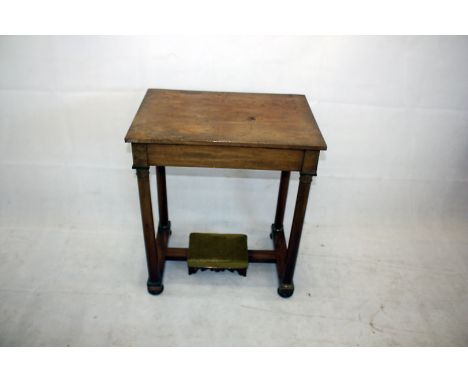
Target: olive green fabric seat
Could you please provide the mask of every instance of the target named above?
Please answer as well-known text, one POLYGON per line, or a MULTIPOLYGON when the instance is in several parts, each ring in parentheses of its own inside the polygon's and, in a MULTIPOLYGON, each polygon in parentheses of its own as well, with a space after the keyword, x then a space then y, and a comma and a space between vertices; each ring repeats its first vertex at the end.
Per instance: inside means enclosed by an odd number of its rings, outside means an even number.
POLYGON ((190 233, 187 261, 190 274, 190 268, 194 269, 233 270, 247 270, 248 264, 247 235, 242 234, 226 234, 204 233, 190 233))

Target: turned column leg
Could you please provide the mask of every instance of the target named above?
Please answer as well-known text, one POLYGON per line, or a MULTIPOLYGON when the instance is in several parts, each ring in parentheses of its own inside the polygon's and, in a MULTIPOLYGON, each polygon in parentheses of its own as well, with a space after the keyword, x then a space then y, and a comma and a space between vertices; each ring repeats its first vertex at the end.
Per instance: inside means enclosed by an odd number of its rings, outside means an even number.
POLYGON ((171 234, 170 230, 171 224, 169 220, 168 213, 167 193, 166 180, 166 174, 164 166, 157 166, 156 171, 157 189, 158 199, 159 219, 158 230, 159 232, 163 231, 167 231, 171 234))
POLYGON ((283 297, 290 297, 294 291, 293 277, 296 263, 303 226, 312 178, 312 174, 302 173, 300 175, 298 191, 289 241, 283 273, 280 278, 280 284, 278 290, 279 295, 283 297))
POLYGON ((163 263, 160 258, 162 255, 158 250, 155 235, 152 208, 149 177, 149 167, 135 167, 138 180, 139 195, 141 212, 144 237, 148 271, 149 277, 147 283, 148 292, 155 295, 162 293, 163 289, 162 279, 163 263))
POLYGON ((290 177, 290 171, 282 171, 280 181, 275 219, 271 227, 271 233, 270 237, 274 238, 273 237, 276 232, 283 231, 283 222, 285 211, 288 192, 288 189, 290 177))

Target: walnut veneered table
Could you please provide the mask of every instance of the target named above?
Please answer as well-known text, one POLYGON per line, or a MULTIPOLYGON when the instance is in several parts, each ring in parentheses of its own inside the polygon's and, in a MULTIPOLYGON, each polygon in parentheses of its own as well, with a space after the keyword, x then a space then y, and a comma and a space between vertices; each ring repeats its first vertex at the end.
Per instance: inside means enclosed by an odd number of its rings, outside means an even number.
POLYGON ((299 95, 184 91, 149 89, 146 94, 124 141, 132 143, 133 168, 136 169, 149 277, 147 284, 150 294, 160 294, 163 290, 163 275, 165 262, 169 260, 186 261, 189 254, 189 248, 172 248, 168 246, 171 229, 168 213, 165 166, 225 168, 266 170, 279 170, 281 174, 275 219, 270 234, 274 244, 274 250, 248 250, 248 262, 275 263, 279 280, 278 294, 283 297, 290 297, 294 292, 293 277, 307 204, 311 181, 316 172, 320 150, 326 150, 326 145, 305 97, 299 95), (283 229, 283 221, 291 170, 301 172, 289 242, 287 246, 283 229), (159 223, 156 237, 154 226, 149 177, 149 166, 156 166, 156 173, 159 215, 159 223))

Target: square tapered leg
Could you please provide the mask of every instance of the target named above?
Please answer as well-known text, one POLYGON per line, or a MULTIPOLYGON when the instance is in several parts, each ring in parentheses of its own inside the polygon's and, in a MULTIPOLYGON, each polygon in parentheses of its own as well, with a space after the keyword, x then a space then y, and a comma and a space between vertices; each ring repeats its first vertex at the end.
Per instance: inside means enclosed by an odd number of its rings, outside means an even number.
POLYGON ((163 263, 160 252, 159 254, 155 234, 151 198, 149 178, 149 167, 135 167, 137 175, 141 213, 144 237, 146 255, 149 278, 147 284, 148 292, 155 295, 162 293, 164 288, 162 283, 163 267, 163 263))
POLYGON ((312 178, 312 174, 301 173, 300 178, 294 213, 291 231, 287 251, 286 256, 280 277, 280 284, 278 288, 278 294, 282 297, 291 297, 294 291, 293 277, 300 243, 305 216, 312 178))

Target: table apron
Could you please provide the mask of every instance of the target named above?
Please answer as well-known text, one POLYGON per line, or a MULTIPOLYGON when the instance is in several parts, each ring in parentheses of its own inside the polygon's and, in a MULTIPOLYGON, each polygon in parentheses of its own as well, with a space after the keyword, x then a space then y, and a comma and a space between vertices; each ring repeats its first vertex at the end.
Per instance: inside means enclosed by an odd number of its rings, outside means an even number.
POLYGON ((196 167, 223 168, 267 170, 300 171, 315 172, 319 151, 314 151, 287 149, 248 147, 220 146, 190 145, 153 144, 132 144, 134 162, 134 166, 161 166, 196 167))

